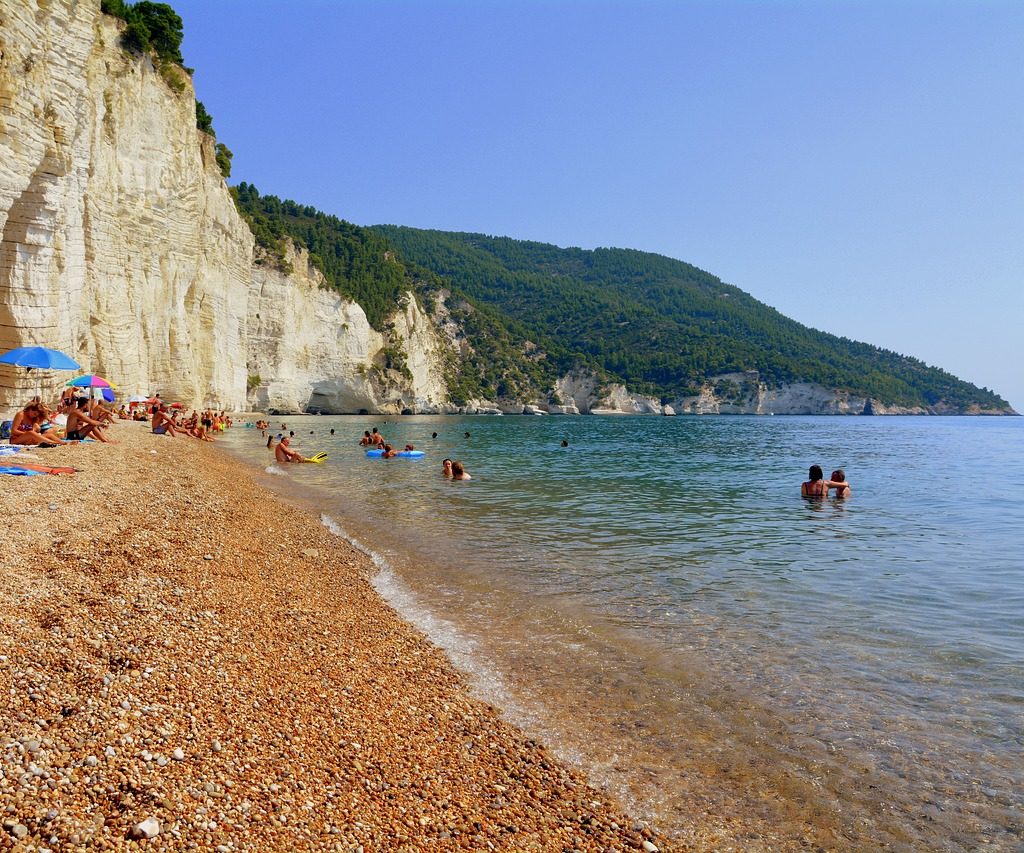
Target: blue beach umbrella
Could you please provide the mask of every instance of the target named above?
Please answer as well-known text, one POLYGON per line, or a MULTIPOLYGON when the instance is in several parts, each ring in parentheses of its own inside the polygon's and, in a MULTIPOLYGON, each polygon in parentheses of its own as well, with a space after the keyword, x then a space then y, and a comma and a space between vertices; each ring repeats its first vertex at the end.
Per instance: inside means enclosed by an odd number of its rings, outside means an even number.
POLYGON ((0 355, 0 362, 26 368, 30 370, 37 368, 41 369, 68 370, 80 369, 80 365, 62 352, 42 347, 19 347, 0 355))

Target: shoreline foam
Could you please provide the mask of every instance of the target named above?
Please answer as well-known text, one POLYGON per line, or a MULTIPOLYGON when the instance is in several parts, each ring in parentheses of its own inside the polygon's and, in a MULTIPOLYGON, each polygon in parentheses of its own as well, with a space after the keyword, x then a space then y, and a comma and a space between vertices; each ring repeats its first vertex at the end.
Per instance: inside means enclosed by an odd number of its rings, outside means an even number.
POLYGON ((160 825, 153 849, 268 850, 512 849, 525 850, 670 848, 647 827, 628 819, 578 775, 466 692, 464 681, 441 652, 386 605, 370 585, 368 561, 307 514, 275 499, 219 450, 187 439, 153 436, 144 426, 122 423, 112 430, 120 445, 57 448, 37 455, 85 469, 74 477, 6 478, 2 499, 9 525, 0 562, 4 602, 0 640, 0 686, 10 698, 0 728, 5 753, 0 788, 5 843, 64 850, 134 848, 132 837, 160 825))

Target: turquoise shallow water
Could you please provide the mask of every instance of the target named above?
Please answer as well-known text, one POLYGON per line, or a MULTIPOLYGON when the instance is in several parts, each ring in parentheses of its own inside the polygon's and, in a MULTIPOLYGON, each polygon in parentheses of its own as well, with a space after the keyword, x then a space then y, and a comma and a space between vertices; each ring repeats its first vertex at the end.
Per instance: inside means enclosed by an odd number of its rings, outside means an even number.
POLYGON ((330 526, 374 552, 382 568, 376 585, 391 602, 447 649, 486 697, 502 706, 513 720, 543 737, 631 807, 672 831, 697 811, 743 810, 786 832, 848 849, 1019 849, 1024 840, 1024 565, 1024 491, 1011 481, 1024 464, 1024 420, 1015 418, 452 418, 396 418, 286 417, 300 450, 329 452, 326 465, 274 467, 258 431, 235 428, 223 444, 268 471, 270 484, 316 508, 330 526), (852 500, 807 502, 798 493, 811 462, 845 469, 855 491, 852 500), (367 459, 355 442, 372 425, 397 444, 412 442, 428 453, 424 461, 367 459), (463 459, 474 480, 452 483, 439 477, 442 457, 463 459))

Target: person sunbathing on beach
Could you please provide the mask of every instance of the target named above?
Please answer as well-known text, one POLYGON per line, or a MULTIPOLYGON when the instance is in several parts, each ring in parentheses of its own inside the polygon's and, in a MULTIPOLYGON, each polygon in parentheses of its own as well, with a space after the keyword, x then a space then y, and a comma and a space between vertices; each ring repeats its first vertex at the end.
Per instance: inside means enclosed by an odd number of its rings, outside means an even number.
MULTIPOLYGON (((26 462, 19 459, 15 462, 8 460, 10 467, 29 470, 52 475, 59 475, 72 474, 76 473, 79 469, 67 466, 49 466, 26 462)), ((8 467, 5 463, 4 467, 8 467)))
POLYGON ((112 412, 104 407, 97 399, 89 403, 89 416, 100 423, 102 425, 114 422, 114 416, 112 412))
POLYGON ((177 433, 171 417, 167 414, 167 410, 165 405, 161 403, 155 410, 152 417, 151 432, 160 435, 166 434, 176 438, 177 433))
POLYGON ((77 403, 68 413, 66 427, 66 437, 70 440, 81 440, 90 437, 105 443, 115 443, 103 435, 101 422, 89 416, 86 411, 89 402, 87 398, 80 398, 77 403))
POLYGON ((181 423, 178 428, 175 421, 176 428, 190 436, 204 441, 213 442, 213 438, 207 435, 207 431, 199 422, 198 413, 193 412, 192 416, 181 423))
POLYGON ((290 438, 287 436, 283 436, 275 448, 275 458, 278 463, 298 463, 311 462, 312 460, 306 458, 296 451, 289 448, 290 438))
POLYGON ((461 461, 454 461, 451 466, 452 472, 452 480, 471 480, 472 478, 468 472, 466 472, 461 461))
POLYGON ((45 434, 40 427, 47 420, 42 405, 36 402, 31 402, 15 415, 11 425, 10 443, 20 445, 41 445, 54 446, 62 443, 55 435, 45 434))

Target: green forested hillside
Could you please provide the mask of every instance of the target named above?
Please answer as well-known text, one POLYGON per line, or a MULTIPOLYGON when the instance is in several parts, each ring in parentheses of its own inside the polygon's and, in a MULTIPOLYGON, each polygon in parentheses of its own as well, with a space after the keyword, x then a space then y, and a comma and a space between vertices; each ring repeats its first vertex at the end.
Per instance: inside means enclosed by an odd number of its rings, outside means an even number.
POLYGON ((443 288, 450 290, 449 311, 465 333, 466 345, 447 376, 454 400, 543 397, 550 392, 556 378, 578 367, 669 403, 693 394, 708 378, 727 372, 755 371, 772 386, 803 380, 873 398, 887 405, 1005 408, 1002 398, 912 358, 805 327, 697 267, 656 254, 620 249, 586 250, 473 234, 420 230, 396 226, 361 227, 296 202, 260 195, 254 185, 243 183, 232 189, 238 206, 271 263, 284 264, 284 238, 289 238, 307 249, 329 285, 360 304, 374 328, 387 332, 387 321, 403 292, 414 291, 429 311, 435 305, 429 294, 443 288))
POLYGON ((376 226, 373 230, 389 239, 403 258, 451 282, 458 290, 516 320, 531 340, 544 348, 557 372, 584 365, 625 383, 630 389, 674 400, 689 393, 708 377, 731 371, 756 371, 771 385, 803 380, 868 396, 887 404, 932 406, 940 402, 961 409, 1007 407, 1003 399, 916 359, 805 327, 704 271, 683 262, 645 252, 617 249, 584 250, 475 234, 419 230, 395 226, 376 226))

